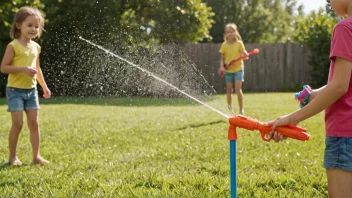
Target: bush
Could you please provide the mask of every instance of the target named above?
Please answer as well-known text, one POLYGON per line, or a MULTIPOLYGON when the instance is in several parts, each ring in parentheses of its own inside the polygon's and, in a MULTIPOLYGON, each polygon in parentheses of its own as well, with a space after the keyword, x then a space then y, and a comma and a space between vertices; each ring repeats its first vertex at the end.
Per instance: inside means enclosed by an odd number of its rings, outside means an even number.
POLYGON ((309 63, 312 67, 311 73, 312 79, 312 87, 320 87, 327 84, 327 82, 330 63, 330 58, 329 60, 331 38, 333 29, 337 21, 337 19, 329 14, 328 11, 324 11, 321 9, 317 12, 312 12, 307 16, 296 22, 296 34, 293 39, 298 42, 302 42, 306 43, 311 52, 309 63))

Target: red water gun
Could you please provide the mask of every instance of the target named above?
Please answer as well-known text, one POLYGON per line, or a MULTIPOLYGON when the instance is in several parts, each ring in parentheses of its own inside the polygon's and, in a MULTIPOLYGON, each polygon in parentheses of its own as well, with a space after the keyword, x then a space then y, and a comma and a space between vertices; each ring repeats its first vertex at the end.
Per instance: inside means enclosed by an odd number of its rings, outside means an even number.
MULTIPOLYGON (((240 115, 235 115, 237 116, 230 117, 229 120, 230 126, 228 130, 228 139, 231 140, 237 140, 237 135, 236 128, 238 127, 253 131, 258 130, 261 134, 262 140, 265 141, 270 141, 270 139, 268 139, 266 135, 268 135, 271 131, 272 130, 272 126, 266 126, 262 123, 257 120, 240 115)), ((275 129, 275 131, 276 131, 284 136, 298 140, 304 141, 309 140, 310 136, 307 132, 306 129, 296 126, 288 125, 284 126, 280 126, 275 129)))
MULTIPOLYGON (((228 69, 228 67, 239 61, 247 58, 251 55, 259 53, 260 50, 257 48, 255 48, 255 49, 249 52, 248 55, 241 55, 237 58, 233 60, 228 64, 224 64, 225 69, 228 69)), ((224 76, 224 71, 220 71, 220 68, 219 70, 219 74, 221 78, 224 76)))

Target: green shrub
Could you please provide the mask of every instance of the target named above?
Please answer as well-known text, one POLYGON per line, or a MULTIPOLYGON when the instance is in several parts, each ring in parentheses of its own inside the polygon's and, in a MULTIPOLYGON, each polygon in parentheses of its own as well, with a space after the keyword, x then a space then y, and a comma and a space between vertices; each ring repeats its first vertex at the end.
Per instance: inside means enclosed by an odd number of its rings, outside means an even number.
POLYGON ((296 22, 296 33, 293 39, 298 42, 302 42, 306 43, 311 52, 310 57, 309 63, 312 68, 311 72, 312 80, 312 87, 320 87, 326 84, 327 82, 328 75, 330 63, 329 57, 330 49, 331 38, 333 29, 337 21, 337 19, 331 15, 328 11, 324 11, 321 9, 317 12, 312 12, 307 16, 297 21, 296 22))

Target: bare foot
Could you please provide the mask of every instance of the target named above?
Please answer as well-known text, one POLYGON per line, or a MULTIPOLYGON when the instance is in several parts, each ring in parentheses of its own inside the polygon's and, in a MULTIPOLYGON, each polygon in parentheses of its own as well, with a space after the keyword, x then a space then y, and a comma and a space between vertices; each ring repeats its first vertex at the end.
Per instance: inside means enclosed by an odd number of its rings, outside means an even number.
POLYGON ((21 166, 22 164, 22 162, 18 159, 17 155, 15 158, 11 159, 10 160, 10 164, 14 166, 21 166))
POLYGON ((37 157, 39 158, 33 159, 33 164, 36 164, 43 165, 50 164, 48 163, 50 162, 45 159, 41 157, 37 157))

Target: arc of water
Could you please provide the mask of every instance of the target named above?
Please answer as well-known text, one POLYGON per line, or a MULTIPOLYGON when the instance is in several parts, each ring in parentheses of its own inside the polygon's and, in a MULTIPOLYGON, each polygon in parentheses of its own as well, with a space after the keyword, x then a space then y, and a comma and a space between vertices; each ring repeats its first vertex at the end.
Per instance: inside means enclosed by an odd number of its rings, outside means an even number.
POLYGON ((210 105, 203 102, 187 93, 181 90, 175 86, 161 78, 157 76, 153 73, 143 68, 142 68, 135 64, 131 62, 126 59, 119 56, 115 54, 101 46, 92 42, 92 41, 86 39, 80 36, 79 39, 80 39, 104 51, 108 54, 117 58, 138 69, 141 71, 146 73, 155 79, 159 81, 164 83, 172 88, 177 91, 183 94, 193 100, 201 104, 219 114, 227 118, 230 118, 230 116, 218 110, 210 105))
MULTIPOLYGON (((211 88, 214 93, 217 94, 217 93, 213 86, 211 86, 205 78, 201 73, 202 72, 199 72, 194 64, 195 63, 189 63, 187 60, 183 59, 186 63, 192 66, 193 70, 197 72, 197 74, 201 76, 204 82, 205 82, 207 86, 211 88)), ((226 108, 226 111, 229 111, 232 115, 236 114, 233 112, 233 109, 226 108)), ((209 95, 205 93, 206 97, 207 96, 209 95)))

